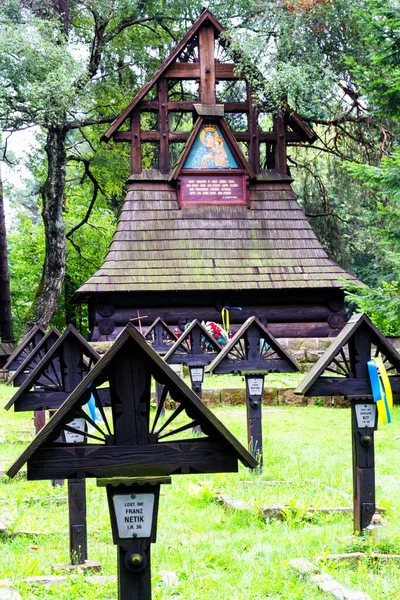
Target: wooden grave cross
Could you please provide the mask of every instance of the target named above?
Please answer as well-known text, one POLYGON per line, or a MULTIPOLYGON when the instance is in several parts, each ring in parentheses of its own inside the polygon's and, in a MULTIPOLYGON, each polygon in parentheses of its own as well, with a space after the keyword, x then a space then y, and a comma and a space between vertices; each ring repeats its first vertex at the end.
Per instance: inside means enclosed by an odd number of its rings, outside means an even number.
POLYGON ((366 315, 362 313, 354 315, 296 389, 295 393, 311 397, 318 396, 345 396, 351 400, 352 453, 353 459, 353 515, 354 531, 360 533, 369 525, 376 509, 375 490, 375 467, 374 432, 377 428, 377 410, 373 398, 367 363, 373 357, 381 356, 386 367, 393 392, 400 393, 400 355, 392 345, 372 323, 366 315))
MULTIPOLYGON (((12 478, 26 462, 28 479, 79 478, 93 477, 112 480, 108 485, 112 518, 124 520, 124 504, 114 503, 112 489, 124 486, 130 494, 136 495, 144 477, 168 478, 159 480, 156 485, 168 482, 171 474, 237 472, 239 459, 246 467, 255 468, 258 462, 251 455, 149 345, 133 325, 128 324, 108 351, 77 386, 65 402, 22 454, 11 466, 7 473, 12 478), (99 399, 95 398, 96 405, 102 417, 102 423, 95 423, 82 409, 94 389, 107 382, 110 388, 111 409, 104 409, 99 399), (160 422, 161 403, 154 415, 150 408, 152 377, 163 385, 163 403, 168 393, 177 406, 166 419, 160 422), (68 444, 62 434, 66 431, 81 434, 71 423, 77 418, 84 418, 93 428, 85 432, 87 443, 68 444), (201 425, 202 437, 189 437, 182 432, 188 432, 196 425, 201 425)), ((122 530, 115 538, 118 547, 119 600, 151 599, 150 576, 150 543, 156 536, 152 525, 146 537, 140 537, 140 530, 128 534, 122 530)), ((156 495, 145 499, 149 514, 153 514, 158 500, 156 495)), ((150 489, 143 494, 153 494, 150 489)))
POLYGON ((40 340, 32 351, 19 366, 9 377, 7 383, 10 384, 12 383, 14 387, 19 387, 40 362, 60 336, 61 334, 56 327, 51 327, 44 337, 40 340))
POLYGON ((299 367, 289 354, 277 341, 272 335, 254 315, 248 319, 209 366, 206 371, 218 374, 240 373, 245 375, 246 383, 246 398, 248 437, 249 448, 258 459, 262 470, 262 400, 265 374, 272 372, 290 372, 299 371, 299 367))
MULTIPOLYGON (((20 343, 10 356, 3 368, 11 373, 19 369, 20 365, 26 360, 37 345, 45 335, 46 333, 44 328, 40 326, 34 326, 23 338, 20 343)), ((40 430, 43 426, 45 422, 45 415, 43 411, 35 411, 34 415, 34 419, 36 431, 40 430)))
MULTIPOLYGON (((87 374, 95 363, 101 358, 71 324, 61 335, 57 332, 58 336, 41 361, 37 364, 5 407, 8 411, 12 406, 16 412, 36 410, 35 411, 55 410, 59 408, 76 386, 87 374)), ((84 479, 72 475, 68 480, 69 526, 70 556, 72 564, 82 565, 86 563, 88 558, 87 543, 86 502, 86 487, 84 479)), ((85 439, 82 433, 85 427, 85 422, 81 419, 74 420, 76 426, 82 428, 79 434, 68 432, 64 435, 81 440, 85 439)), ((95 392, 102 404, 109 404, 109 390, 104 388, 95 392)), ((100 566, 94 561, 90 561, 91 567, 100 566)), ((58 482, 58 477, 53 479, 58 482)))
POLYGON ((185 330, 163 358, 169 364, 181 364, 189 366, 192 390, 202 399, 202 384, 204 377, 204 367, 212 362, 223 348, 208 331, 198 320, 194 320, 185 330))

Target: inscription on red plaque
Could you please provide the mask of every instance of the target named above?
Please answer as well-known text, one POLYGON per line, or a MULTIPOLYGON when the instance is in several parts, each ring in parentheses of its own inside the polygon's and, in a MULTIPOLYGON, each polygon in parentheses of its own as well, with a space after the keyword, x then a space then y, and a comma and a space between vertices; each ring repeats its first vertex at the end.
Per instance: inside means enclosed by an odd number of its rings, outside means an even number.
POLYGON ((203 173, 205 174, 186 175, 182 174, 181 178, 180 197, 181 203, 212 204, 246 204, 245 185, 245 175, 241 174, 203 173))

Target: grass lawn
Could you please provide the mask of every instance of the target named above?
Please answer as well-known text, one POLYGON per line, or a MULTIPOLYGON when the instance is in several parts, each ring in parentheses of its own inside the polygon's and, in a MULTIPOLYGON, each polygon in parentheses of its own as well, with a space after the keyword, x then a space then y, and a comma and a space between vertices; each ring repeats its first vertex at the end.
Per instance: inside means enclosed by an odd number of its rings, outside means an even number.
MULTIPOLYGON (((324 596, 307 577, 300 578, 287 566, 290 558, 301 557, 316 562, 339 582, 352 589, 365 591, 375 600, 398 600, 400 596, 400 564, 375 562, 373 552, 400 553, 400 532, 398 522, 400 515, 400 408, 394 407, 392 425, 380 429, 376 434, 376 466, 377 504, 387 508, 383 541, 373 543, 370 538, 348 539, 352 532, 352 517, 340 515, 308 516, 307 507, 352 505, 350 410, 313 406, 303 407, 268 407, 263 410, 264 452, 264 471, 261 476, 250 472, 241 466, 238 474, 225 474, 193 476, 174 476, 172 484, 161 491, 158 537, 152 551, 153 599, 158 600, 178 599, 185 600, 321 600, 324 596), (227 511, 214 500, 219 492, 248 501, 254 508, 254 514, 227 511), (259 515, 261 505, 286 503, 290 505, 286 521, 263 522, 259 515), (330 564, 323 559, 329 554, 362 549, 368 556, 357 564, 344 563, 330 564), (162 580, 161 571, 174 571, 179 582, 168 587, 162 580)), ((116 584, 97 586, 83 582, 83 575, 57 587, 28 586, 21 581, 21 577, 52 574, 52 565, 68 560, 68 516, 66 487, 52 488, 50 482, 30 482, 21 476, 12 481, 5 477, 0 482, 0 518, 10 529, 37 532, 29 536, 0 537, 0 579, 12 579, 24 600, 81 600, 111 600, 117 597, 116 584)), ((113 545, 105 489, 97 488, 95 480, 88 480, 88 502, 89 559, 101 561, 104 575, 116 575, 116 550, 113 545)), ((0 411, 0 468, 5 469, 22 451, 33 436, 32 414, 0 411)), ((214 412, 242 442, 246 442, 245 407, 221 407, 214 412)), ((2 407, 15 391, 0 383, 0 400, 2 407)))

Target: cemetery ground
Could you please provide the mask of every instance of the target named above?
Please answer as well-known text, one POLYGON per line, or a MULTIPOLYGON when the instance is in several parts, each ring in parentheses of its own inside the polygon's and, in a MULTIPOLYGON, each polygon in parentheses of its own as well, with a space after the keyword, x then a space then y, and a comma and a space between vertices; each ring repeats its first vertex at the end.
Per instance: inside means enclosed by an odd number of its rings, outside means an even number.
MULTIPOLYGON (((393 407, 393 424, 376 431, 376 479, 377 505, 386 509, 383 519, 385 527, 380 541, 369 537, 352 537, 352 518, 350 514, 309 512, 311 508, 352 506, 350 410, 315 406, 267 406, 263 409, 264 471, 261 475, 240 467, 238 474, 174 476, 172 484, 163 488, 161 492, 157 543, 152 546, 153 599, 212 600, 314 600, 333 597, 320 591, 308 575, 301 576, 289 566, 290 559, 301 557, 309 560, 346 587, 368 593, 373 600, 397 600, 400 596, 400 561, 376 559, 375 553, 400 554, 400 407, 393 407), (261 509, 264 505, 286 504, 283 520, 263 520, 261 509), (226 509, 216 498, 221 494, 248 502, 251 511, 226 509), (365 555, 357 561, 331 561, 330 554, 362 551, 365 555)), ((7 526, 9 533, 0 533, 0 580, 10 580, 24 600, 47 599, 67 600, 82 599, 111 600, 117 597, 117 585, 115 580, 100 584, 85 581, 88 573, 77 572, 60 585, 44 586, 24 582, 25 577, 61 575, 52 571, 53 565, 68 561, 68 511, 66 486, 53 488, 48 481, 27 481, 24 472, 11 481, 4 475, 0 481, 0 521, 7 526)), ((87 481, 89 559, 98 560, 102 566, 101 575, 116 576, 116 548, 113 544, 105 490, 97 487, 94 479, 87 481)), ((0 410, 0 468, 3 472, 26 446, 33 436, 32 414, 0 410)), ((245 406, 213 408, 216 414, 242 443, 246 444, 245 406)), ((16 390, 0 383, 0 401, 2 407, 16 390)))

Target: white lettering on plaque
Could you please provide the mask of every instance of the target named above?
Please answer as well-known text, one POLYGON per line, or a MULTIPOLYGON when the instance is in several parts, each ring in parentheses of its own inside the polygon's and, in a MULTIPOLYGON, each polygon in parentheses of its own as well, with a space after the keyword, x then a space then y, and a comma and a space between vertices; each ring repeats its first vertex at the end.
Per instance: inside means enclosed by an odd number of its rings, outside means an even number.
POLYGON ((113 499, 117 523, 119 537, 123 539, 137 537, 139 538, 150 537, 151 532, 154 502, 154 494, 150 493, 134 494, 115 495, 113 499))
POLYGON ((252 396, 261 396, 263 393, 263 387, 264 379, 260 377, 256 378, 248 378, 248 387, 249 395, 252 396))
POLYGON ((357 422, 359 428, 370 427, 374 427, 376 418, 376 404, 356 404, 355 407, 357 422))
POLYGON ((203 380, 203 368, 201 367, 197 368, 190 368, 191 378, 193 382, 200 382, 200 384, 203 380))
MULTIPOLYGON (((65 443, 69 444, 82 443, 85 441, 85 436, 77 433, 64 430, 65 438, 65 443)), ((67 424, 71 427, 79 431, 85 432, 85 428, 86 422, 84 418, 77 418, 67 424)))

